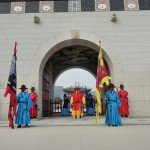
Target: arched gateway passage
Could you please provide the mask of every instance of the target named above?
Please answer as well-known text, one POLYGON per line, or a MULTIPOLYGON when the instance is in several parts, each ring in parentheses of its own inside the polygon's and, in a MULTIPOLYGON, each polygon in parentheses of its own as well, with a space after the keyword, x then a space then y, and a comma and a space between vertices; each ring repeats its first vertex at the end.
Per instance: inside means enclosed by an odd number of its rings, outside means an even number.
MULTIPOLYGON (((54 84, 59 75, 65 71, 71 68, 80 68, 84 69, 88 71, 96 77, 97 65, 97 61, 99 49, 99 46, 91 42, 83 40, 75 40, 71 40, 71 42, 63 42, 54 47, 50 50, 51 54, 46 62, 43 70, 42 79, 42 117, 46 117, 51 115, 50 106, 50 99, 53 99, 54 93, 54 84)), ((107 62, 108 57, 104 50, 103 52, 104 58, 108 73, 111 74, 109 65, 107 62)))

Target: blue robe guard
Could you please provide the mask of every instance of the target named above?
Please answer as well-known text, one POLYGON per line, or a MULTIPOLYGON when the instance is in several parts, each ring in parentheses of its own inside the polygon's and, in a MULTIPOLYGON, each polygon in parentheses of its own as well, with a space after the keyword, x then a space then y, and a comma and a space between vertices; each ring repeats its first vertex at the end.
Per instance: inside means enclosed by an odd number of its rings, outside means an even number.
POLYGON ((104 100, 104 104, 106 104, 106 114, 105 123, 106 125, 117 126, 122 124, 121 121, 121 119, 118 109, 119 108, 121 107, 120 99, 119 98, 117 92, 113 91, 114 92, 108 91, 107 90, 104 100))
POLYGON ((18 108, 17 111, 17 116, 15 122, 17 125, 26 125, 30 124, 30 110, 32 107, 32 102, 28 93, 26 92, 22 93, 22 92, 18 94, 17 99, 18 108))

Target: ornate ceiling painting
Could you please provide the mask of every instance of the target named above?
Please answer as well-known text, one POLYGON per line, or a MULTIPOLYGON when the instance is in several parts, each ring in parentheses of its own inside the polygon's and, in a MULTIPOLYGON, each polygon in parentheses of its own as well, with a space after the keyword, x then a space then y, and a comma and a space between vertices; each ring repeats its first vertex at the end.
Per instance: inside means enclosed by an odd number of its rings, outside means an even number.
POLYGON ((98 53, 92 49, 84 46, 74 45, 76 46, 69 46, 64 48, 60 50, 51 56, 50 61, 54 64, 64 65, 71 64, 73 65, 86 64, 92 63, 97 64, 98 53))

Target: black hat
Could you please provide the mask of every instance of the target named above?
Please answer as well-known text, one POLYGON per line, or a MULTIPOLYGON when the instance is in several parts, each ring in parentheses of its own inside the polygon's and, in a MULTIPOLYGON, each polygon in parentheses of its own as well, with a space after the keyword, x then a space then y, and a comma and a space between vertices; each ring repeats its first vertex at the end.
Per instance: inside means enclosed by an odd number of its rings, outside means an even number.
POLYGON ((26 87, 24 84, 21 86, 22 87, 18 89, 29 89, 27 88, 26 87))
POLYGON ((125 87, 123 84, 120 84, 120 88, 125 87))
POLYGON ((111 83, 109 84, 109 88, 114 87, 117 87, 113 85, 115 84, 111 83))
POLYGON ((31 90, 37 90, 33 87, 31 87, 31 90))

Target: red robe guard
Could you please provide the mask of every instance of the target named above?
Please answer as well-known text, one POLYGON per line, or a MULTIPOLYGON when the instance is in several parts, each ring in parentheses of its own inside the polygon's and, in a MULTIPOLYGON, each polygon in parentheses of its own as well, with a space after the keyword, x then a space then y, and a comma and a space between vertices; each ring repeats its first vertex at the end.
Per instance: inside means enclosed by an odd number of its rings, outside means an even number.
POLYGON ((120 86, 120 90, 121 89, 118 93, 118 97, 119 96, 121 102, 121 106, 119 110, 121 116, 123 116, 128 117, 129 113, 128 106, 129 108, 128 103, 128 99, 127 95, 128 97, 128 93, 125 89, 124 91, 124 87, 122 83, 120 86))
POLYGON ((30 117, 32 118, 36 118, 37 117, 37 113, 38 109, 37 100, 38 96, 36 92, 34 92, 35 88, 33 86, 31 89, 30 97, 32 101, 32 107, 30 111, 30 117))
POLYGON ((79 92, 79 88, 78 85, 75 89, 75 92, 72 93, 70 103, 72 107, 72 116, 76 117, 74 118, 80 117, 80 119, 82 115, 83 117, 83 109, 82 108, 85 103, 85 98, 83 93, 79 92))

